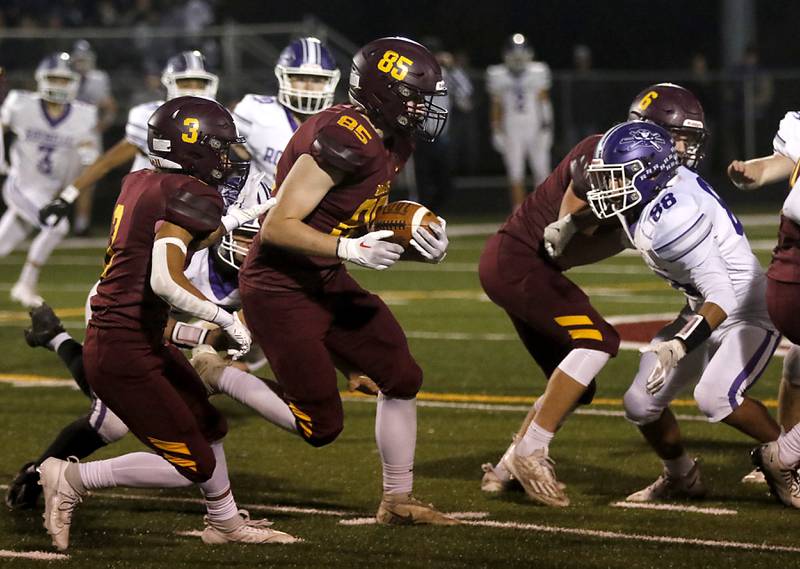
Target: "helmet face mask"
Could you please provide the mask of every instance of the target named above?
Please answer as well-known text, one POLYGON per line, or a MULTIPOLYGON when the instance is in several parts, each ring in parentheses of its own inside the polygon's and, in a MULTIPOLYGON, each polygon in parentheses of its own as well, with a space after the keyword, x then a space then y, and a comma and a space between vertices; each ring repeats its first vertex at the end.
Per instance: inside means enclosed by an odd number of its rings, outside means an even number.
MULTIPOLYGON (((216 254, 218 259, 228 266, 238 271, 249 249, 252 242, 257 236, 260 230, 259 220, 255 219, 244 224, 232 232, 224 235, 216 246, 216 254)), ((234 206, 241 208, 245 208, 264 203, 270 198, 269 191, 265 183, 260 180, 251 180, 239 195, 234 206)))
POLYGON ((674 177, 676 168, 680 165, 674 143, 668 132, 660 126, 644 121, 633 121, 612 127, 598 143, 595 156, 587 171, 591 188, 587 193, 587 199, 592 210, 599 219, 606 219, 621 215, 649 202, 674 177))
POLYGON ((80 83, 80 76, 72 68, 70 55, 63 52, 50 55, 39 64, 35 73, 35 77, 37 84, 37 91, 44 101, 59 104, 67 104, 74 100, 77 95, 80 83))
POLYGON ((279 103, 296 113, 303 114, 314 114, 333 105, 335 90, 340 78, 340 73, 332 54, 318 38, 306 37, 292 41, 281 53, 275 68, 275 74, 279 82, 278 99, 279 103))
POLYGON ((446 110, 434 102, 436 97, 447 96, 447 91, 441 69, 435 58, 424 46, 406 38, 392 37, 373 41, 356 52, 351 70, 349 94, 352 102, 361 108, 380 127, 391 131, 408 133, 426 141, 433 141, 444 129, 448 114, 446 110))
POLYGON ((161 82, 167 90, 167 101, 182 96, 193 96, 212 100, 216 99, 219 81, 218 76, 207 70, 204 56, 198 51, 186 51, 170 58, 162 73, 161 82))

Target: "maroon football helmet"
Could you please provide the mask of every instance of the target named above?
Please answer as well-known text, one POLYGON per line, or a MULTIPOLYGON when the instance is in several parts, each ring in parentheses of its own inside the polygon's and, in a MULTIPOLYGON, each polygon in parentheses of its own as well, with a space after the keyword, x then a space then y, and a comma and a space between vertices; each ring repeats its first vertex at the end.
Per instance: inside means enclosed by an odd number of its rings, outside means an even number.
POLYGON ((368 116, 382 128, 397 132, 409 132, 426 141, 432 141, 443 131, 447 118, 447 109, 434 104, 434 97, 446 96, 447 91, 440 66, 431 52, 420 44, 409 39, 400 37, 387 37, 375 40, 360 49, 354 57, 351 70, 349 94, 352 101, 363 108, 368 116))
POLYGON ((168 170, 176 170, 199 179, 208 184, 218 186, 225 197, 225 189, 238 191, 243 186, 249 171, 249 161, 241 159, 231 147, 245 142, 244 138, 239 136, 230 113, 221 105, 215 101, 193 96, 184 96, 172 99, 163 104, 153 113, 148 121, 148 147, 150 160, 155 167, 168 170))
POLYGON ((630 106, 628 120, 646 120, 657 124, 668 130, 678 143, 683 138, 687 149, 679 154, 682 164, 694 169, 704 157, 704 147, 708 134, 705 124, 705 115, 700 101, 688 90, 678 85, 670 83, 659 83, 648 87, 638 94, 630 106))

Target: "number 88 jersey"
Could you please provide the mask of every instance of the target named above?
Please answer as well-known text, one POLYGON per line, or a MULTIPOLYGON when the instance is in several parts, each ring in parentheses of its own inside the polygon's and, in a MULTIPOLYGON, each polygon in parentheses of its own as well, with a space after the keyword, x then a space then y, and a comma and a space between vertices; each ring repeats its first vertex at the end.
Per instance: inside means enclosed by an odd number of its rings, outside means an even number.
POLYGON ((742 319, 758 322, 770 328, 765 301, 765 277, 759 262, 752 252, 741 223, 706 181, 687 168, 679 166, 676 176, 642 210, 638 218, 629 229, 635 246, 651 270, 685 294, 692 310, 696 310, 704 302, 713 302, 723 309, 731 321, 742 319))
POLYGON ((0 109, 0 123, 15 133, 16 139, 10 151, 11 171, 4 190, 4 198, 9 206, 14 208, 31 222, 38 225, 38 209, 47 204, 58 192, 78 175, 83 166, 94 161, 98 154, 96 139, 97 110, 95 106, 77 101, 66 104, 62 115, 54 119, 47 114, 45 101, 36 93, 25 91, 11 90, 0 109))

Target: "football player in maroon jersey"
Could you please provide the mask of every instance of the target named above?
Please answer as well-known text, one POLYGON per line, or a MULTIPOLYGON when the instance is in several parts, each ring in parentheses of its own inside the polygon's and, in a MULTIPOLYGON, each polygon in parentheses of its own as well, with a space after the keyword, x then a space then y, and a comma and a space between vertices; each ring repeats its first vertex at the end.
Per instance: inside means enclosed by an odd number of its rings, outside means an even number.
MULTIPOLYGON (((415 137, 431 141, 442 131, 448 113, 431 101, 446 92, 441 70, 433 55, 423 46, 406 38, 377 39, 358 50, 353 60, 349 92, 352 104, 334 106, 308 119, 295 133, 279 161, 276 180, 277 203, 262 224, 260 238, 252 246, 240 273, 240 290, 246 315, 270 314, 268 318, 252 316, 247 324, 266 355, 296 419, 298 432, 309 443, 317 447, 331 443, 343 429, 343 412, 332 354, 365 372, 380 388, 376 419, 376 438, 383 465, 383 496, 376 516, 382 524, 455 524, 455 520, 411 496, 416 435, 416 397, 423 373, 410 353, 405 335, 389 309, 379 297, 361 288, 345 269, 344 260, 377 270, 387 269, 398 260, 404 248, 385 240, 392 231, 367 232, 377 208, 388 202, 390 185, 413 151, 415 137)), ((417 232, 414 243, 433 264, 444 259, 448 242, 443 226, 432 224, 432 232, 417 232)))
POLYGON ((162 340, 170 306, 221 327, 244 354, 251 342, 250 335, 236 314, 231 314, 213 304, 192 285, 183 272, 188 255, 218 240, 220 236, 265 212, 270 204, 247 209, 230 208, 223 217, 223 194, 239 189, 246 179, 248 163, 237 162, 232 147, 241 142, 230 114, 219 103, 195 97, 178 97, 159 107, 148 120, 148 146, 155 171, 141 170, 126 176, 115 206, 105 264, 97 290, 91 301, 92 316, 87 329, 83 355, 86 377, 93 391, 153 453, 132 453, 111 459, 78 464, 77 460, 46 459, 39 468, 45 501, 44 525, 58 550, 67 549, 73 510, 88 490, 115 486, 150 487, 176 487, 197 483, 204 494, 208 512, 202 541, 211 544, 231 542, 272 543, 296 541, 292 536, 268 527, 237 508, 230 489, 222 441, 228 429, 225 419, 209 401, 200 378, 177 347, 162 340))
MULTIPOLYGON (((512 443, 496 466, 484 464, 483 491, 496 492, 510 488, 512 478, 517 480, 530 498, 545 505, 562 507, 570 504, 564 486, 556 478, 553 461, 549 456, 549 445, 560 425, 578 405, 591 403, 596 387, 594 378, 618 349, 619 337, 614 328, 594 309, 585 293, 561 272, 569 267, 595 262, 618 253, 623 248, 620 228, 599 225, 587 207, 585 194, 589 187, 584 170, 591 160, 601 135, 596 134, 579 142, 488 242, 480 260, 479 273, 483 287, 489 297, 507 312, 525 347, 549 378, 544 395, 538 398, 512 443)), ((629 120, 649 120, 669 130, 684 164, 692 168, 701 157, 706 134, 703 111, 698 100, 687 90, 673 84, 658 84, 647 88, 634 99, 629 111, 629 120)), ((686 456, 690 469, 695 463, 686 456)))

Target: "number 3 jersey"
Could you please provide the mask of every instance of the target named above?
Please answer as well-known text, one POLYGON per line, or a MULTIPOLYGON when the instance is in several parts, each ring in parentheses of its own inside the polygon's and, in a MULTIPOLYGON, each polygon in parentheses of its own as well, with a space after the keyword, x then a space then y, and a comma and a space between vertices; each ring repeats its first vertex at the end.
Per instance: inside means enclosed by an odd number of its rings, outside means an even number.
MULTIPOLYGON (((391 183, 412 153, 413 145, 409 138, 398 136, 384 139, 366 118, 351 105, 336 105, 313 116, 301 125, 289 142, 278 164, 275 185, 277 196, 282 191, 281 185, 294 164, 302 155, 309 155, 322 169, 342 176, 341 181, 332 187, 303 222, 320 232, 337 236, 350 237, 364 234, 378 207, 387 203, 391 183)), ((254 240, 240 273, 240 283, 262 290, 303 289, 330 277, 342 262, 336 259, 298 254, 254 240)))
POLYGON ((710 186, 694 172, 684 167, 679 167, 676 175, 656 197, 644 207, 638 219, 630 228, 634 246, 652 270, 686 295, 690 308, 696 311, 704 301, 716 304, 728 315, 727 322, 746 321, 771 329, 772 325, 766 310, 764 273, 750 246, 740 222, 710 186))
POLYGON ((37 93, 17 90, 11 90, 0 109, 0 122, 17 136, 10 150, 10 173, 3 192, 4 198, 8 206, 15 209, 32 223, 38 224, 38 211, 78 175, 83 166, 91 163, 97 158, 99 151, 96 140, 97 110, 93 105, 75 101, 66 105, 61 116, 54 119, 46 113, 47 104, 37 93))

